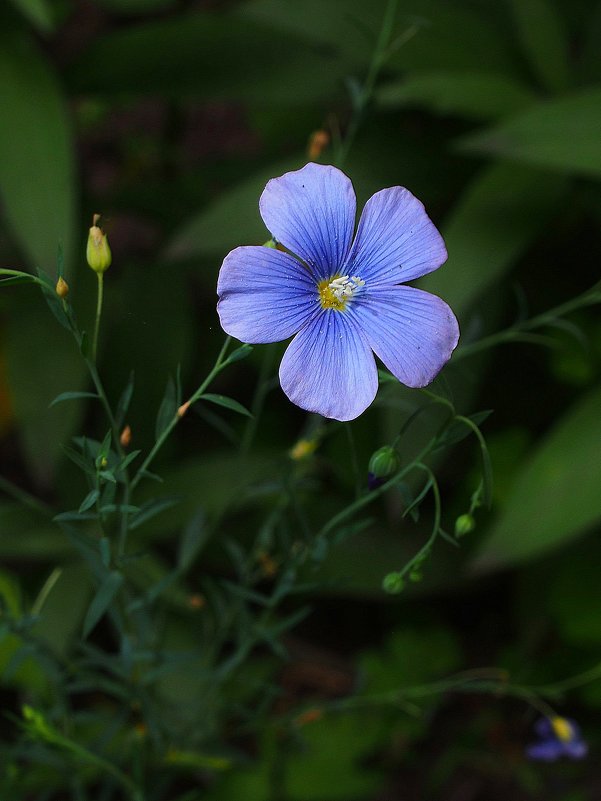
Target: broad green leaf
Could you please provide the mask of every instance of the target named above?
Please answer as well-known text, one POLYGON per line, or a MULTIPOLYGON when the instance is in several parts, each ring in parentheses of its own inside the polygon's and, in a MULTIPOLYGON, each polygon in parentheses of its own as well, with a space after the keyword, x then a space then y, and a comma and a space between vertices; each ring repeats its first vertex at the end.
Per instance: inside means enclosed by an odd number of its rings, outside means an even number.
POLYGON ((25 291, 13 293, 7 316, 6 356, 8 384, 14 415, 18 423, 24 454, 34 474, 40 481, 48 482, 61 454, 61 444, 67 442, 80 423, 85 406, 81 399, 49 408, 52 400, 68 386, 85 388, 87 381, 85 367, 77 351, 76 345, 71 336, 54 321, 38 294, 30 295, 25 291))
POLYGON ((527 108, 535 102, 536 96, 528 87, 505 75, 480 71, 476 72, 455 72, 446 71, 411 74, 402 81, 389 83, 381 87, 376 94, 376 99, 381 107, 421 107, 430 109, 443 115, 456 115, 478 120, 486 120, 500 118, 527 108))
POLYGON ((6 27, 0 34, 0 107, 3 123, 0 129, 0 191, 6 216, 30 265, 54 271, 58 243, 62 241, 67 265, 71 262, 74 234, 75 179, 74 148, 68 111, 60 86, 50 64, 46 62, 32 42, 16 31, 6 27))
POLYGON ((601 449, 599 445, 601 434, 601 388, 597 388, 574 406, 563 416, 526 463, 515 479, 515 484, 497 520, 480 548, 473 566, 478 571, 489 570, 530 559, 558 547, 587 530, 601 518, 601 498, 598 491, 601 481, 601 449))
POLYGON ((347 68, 335 54, 321 51, 296 36, 231 12, 179 14, 170 18, 130 25, 97 39, 69 69, 68 74, 72 88, 77 92, 122 93, 160 93, 179 97, 196 94, 204 98, 223 98, 243 100, 260 105, 278 104, 292 106, 329 97, 341 87, 347 68))
POLYGON ((251 412, 238 402, 226 396, 209 393, 205 393, 199 397, 199 400, 204 400, 215 404, 252 418, 251 412))
POLYGON ((46 33, 52 30, 54 26, 53 14, 51 6, 48 0, 11 0, 13 6, 17 8, 41 33, 46 33))
MULTIPOLYGON (((490 69, 515 74, 516 68, 511 44, 505 41, 499 29, 489 15, 460 4, 452 4, 439 0, 409 0, 399 5, 391 40, 401 39, 386 66, 403 70, 426 69, 490 69)), ((286 3, 276 0, 256 0, 243 6, 241 14, 270 25, 284 33, 292 32, 307 39, 340 52, 354 63, 368 63, 371 58, 386 9, 387 0, 345 0, 344 5, 337 0, 296 0, 286 3)))
POLYGON ((462 138, 458 144, 462 151, 488 154, 493 156, 564 172, 573 172, 598 178, 601 174, 601 89, 597 86, 557 99, 543 102, 493 128, 462 138))
POLYGON ((300 168, 303 163, 303 155, 298 153, 298 157, 275 163, 221 195, 206 208, 183 223, 179 231, 177 231, 167 249, 166 256, 170 260, 185 259, 202 254, 218 254, 222 256, 237 245, 250 244, 263 244, 270 236, 259 214, 259 199, 268 180, 278 176, 289 170, 300 168))
POLYGON ((419 285, 442 296, 460 317, 482 292, 489 289, 507 273, 557 210, 567 183, 562 177, 518 165, 498 164, 482 170, 457 203, 443 226, 443 233, 449 255, 448 262, 439 270, 426 276, 419 285))
POLYGON ((543 87, 551 91, 561 91, 567 88, 569 80, 568 45, 567 33, 556 0, 511 0, 514 21, 524 52, 543 87))
POLYGON ((109 607, 117 594, 123 583, 124 578, 122 574, 115 571, 108 573, 100 586, 89 607, 84 620, 83 629, 83 636, 87 637, 102 617, 109 607))

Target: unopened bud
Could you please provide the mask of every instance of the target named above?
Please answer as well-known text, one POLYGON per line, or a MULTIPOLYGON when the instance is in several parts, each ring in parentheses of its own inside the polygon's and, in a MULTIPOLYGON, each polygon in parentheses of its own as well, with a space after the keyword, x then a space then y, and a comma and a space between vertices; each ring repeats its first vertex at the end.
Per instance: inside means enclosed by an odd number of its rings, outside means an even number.
POLYGON ((459 538, 471 533, 475 528, 476 523, 474 518, 471 514, 467 513, 461 515, 456 519, 454 531, 456 537, 459 538))
POLYGON ((390 446, 384 446, 373 453, 368 468, 368 486, 370 490, 376 489, 383 484, 391 476, 398 471, 400 464, 400 458, 396 450, 390 446))
POLYGON ((110 265, 112 260, 111 252, 106 235, 97 223, 100 218, 97 214, 93 216, 93 224, 89 231, 86 254, 88 264, 92 270, 99 274, 104 273, 110 265))
POLYGON ((58 298, 64 299, 68 295, 69 291, 69 287, 66 281, 60 276, 57 282, 55 288, 56 294, 60 297, 58 298))
POLYGON ((399 594, 404 588, 405 584, 400 572, 393 572, 386 575, 383 580, 382 586, 384 591, 390 594, 399 594))
POLYGON ((180 419, 181 418, 185 415, 187 411, 190 406, 190 401, 187 401, 179 407, 177 411, 177 415, 180 419))
POLYGON ((120 436, 120 443, 123 448, 128 448, 131 442, 132 434, 130 426, 126 425, 123 429, 120 436))
POLYGON ((188 604, 190 608, 195 610, 199 610, 205 607, 206 603, 205 597, 201 594, 191 594, 188 599, 188 604))
POLYGON ((293 446, 289 453, 290 458, 295 461, 299 461, 313 454, 318 445, 318 441, 314 439, 314 440, 301 439, 293 446))
POLYGON ((310 723, 320 720, 323 716, 323 711, 318 708, 312 708, 303 712, 296 717, 294 721, 295 725, 299 727, 304 726, 310 723))
POLYGON ((320 157, 329 144, 330 140, 330 136, 328 132, 322 129, 320 129, 312 133, 310 137, 307 152, 308 158, 312 161, 320 157))

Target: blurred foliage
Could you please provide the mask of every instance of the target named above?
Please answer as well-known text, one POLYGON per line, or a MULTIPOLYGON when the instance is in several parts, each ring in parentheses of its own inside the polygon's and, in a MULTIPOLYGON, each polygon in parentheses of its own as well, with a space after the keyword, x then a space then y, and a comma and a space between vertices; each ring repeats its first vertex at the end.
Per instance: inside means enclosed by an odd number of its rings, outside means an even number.
POLYGON ((236 801, 313 801, 446 798, 593 801, 599 797, 600 640, 597 530, 601 516, 601 330, 593 301, 564 306, 599 282, 601 198, 601 6, 597 0, 455 0, 409 0, 398 5, 388 51, 368 96, 364 92, 387 0, 11 0, 0 7, 0 266, 46 276, 51 295, 58 248, 81 329, 92 333, 95 278, 84 264, 85 238, 93 213, 102 212, 112 249, 98 365, 109 399, 131 430, 131 444, 120 446, 108 431, 79 330, 77 341, 49 313, 39 286, 3 286, 0 295, 0 648, 2 709, 0 798, 15 801, 236 801), (116 553, 123 458, 136 471, 180 404, 210 371, 223 341, 214 307, 217 271, 228 249, 269 239, 258 213, 258 197, 268 179, 303 165, 312 133, 325 130, 329 144, 313 158, 331 164, 356 125, 345 166, 361 203, 381 186, 405 185, 421 199, 446 239, 450 260, 419 284, 447 299, 461 320, 462 344, 429 395, 383 381, 378 399, 352 429, 306 416, 286 402, 276 379, 281 345, 258 347, 224 371, 182 418, 153 465, 125 515, 130 527, 127 553, 116 553), (590 762, 537 766, 522 756, 542 702, 581 722, 591 750, 590 762), (329 529, 329 521, 364 497, 370 455, 395 440, 404 470, 431 441, 428 470, 412 471, 329 529), (484 502, 479 436, 457 417, 479 422, 495 476, 490 510, 484 502), (381 583, 418 555, 399 595, 384 594, 381 583), (476 530, 448 544, 455 520, 469 512, 476 530), (289 457, 299 439, 315 444, 302 460, 289 457), (63 391, 75 394, 50 407, 63 391))

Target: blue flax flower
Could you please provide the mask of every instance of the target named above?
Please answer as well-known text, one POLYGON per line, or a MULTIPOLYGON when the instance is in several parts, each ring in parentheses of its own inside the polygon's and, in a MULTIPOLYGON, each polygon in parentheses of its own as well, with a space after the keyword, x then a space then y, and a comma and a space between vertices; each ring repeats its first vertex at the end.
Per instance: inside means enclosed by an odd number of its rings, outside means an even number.
POLYGON ((260 246, 238 247, 225 257, 218 280, 218 311, 224 331, 246 343, 264 343, 280 341, 296 335, 285 352, 279 374, 282 388, 295 405, 337 420, 354 420, 373 402, 379 385, 374 352, 398 380, 411 388, 429 385, 450 357, 460 335, 456 318, 447 304, 436 296, 402 284, 436 270, 448 258, 443 239, 425 212, 423 204, 406 189, 398 186, 380 190, 366 202, 353 242, 357 200, 349 177, 335 167, 309 163, 305 167, 269 181, 260 199, 260 213, 270 233, 287 251, 260 246))
POLYGON ((558 716, 540 718, 535 725, 535 731, 539 737, 539 741, 527 747, 526 753, 530 759, 552 762, 563 756, 576 760, 584 758, 588 752, 588 747, 581 735, 580 729, 574 721, 558 716))

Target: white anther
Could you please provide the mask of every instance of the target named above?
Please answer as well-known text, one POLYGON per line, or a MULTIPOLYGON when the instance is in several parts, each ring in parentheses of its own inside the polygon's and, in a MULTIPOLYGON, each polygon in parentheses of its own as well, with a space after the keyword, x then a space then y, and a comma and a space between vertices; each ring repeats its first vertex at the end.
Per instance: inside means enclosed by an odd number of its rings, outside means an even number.
POLYGON ((338 301, 352 296, 357 289, 365 284, 364 280, 357 276, 351 276, 345 275, 332 280, 328 286, 334 296, 338 301))

